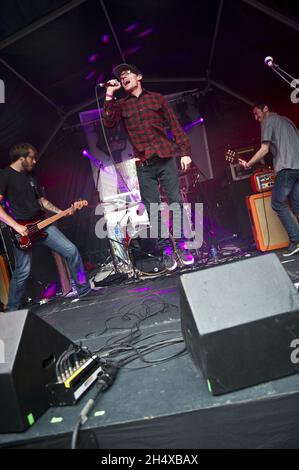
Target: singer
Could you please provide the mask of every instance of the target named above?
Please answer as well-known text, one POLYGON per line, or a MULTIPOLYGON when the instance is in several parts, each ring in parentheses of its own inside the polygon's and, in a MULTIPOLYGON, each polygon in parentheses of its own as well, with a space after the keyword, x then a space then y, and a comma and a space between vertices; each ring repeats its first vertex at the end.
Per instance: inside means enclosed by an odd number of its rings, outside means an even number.
MULTIPOLYGON (((126 130, 133 146, 142 201, 146 208, 150 218, 151 212, 151 204, 160 204, 159 183, 164 190, 169 204, 177 203, 179 210, 173 211, 173 233, 176 226, 181 227, 188 223, 182 207, 179 188, 179 180, 175 161, 173 157, 175 153, 175 147, 173 141, 168 138, 165 128, 165 123, 169 126, 181 154, 181 166, 184 171, 191 166, 191 146, 172 109, 165 98, 161 94, 148 91, 142 87, 142 73, 136 66, 127 64, 119 64, 113 71, 116 79, 108 82, 103 109, 103 119, 105 127, 112 128, 122 119, 126 130), (114 95, 122 86, 128 96, 124 99, 116 100, 114 95)), ((169 241, 162 238, 160 230, 157 236, 159 249, 163 251, 163 259, 165 267, 171 271, 177 268, 177 258, 169 246, 169 241)), ((177 246, 176 251, 182 264, 187 265, 193 264, 194 260, 192 255, 186 248, 183 235, 181 231, 181 237, 175 241, 177 246)), ((159 214, 158 226, 161 226, 161 215, 159 214)), ((150 220, 153 225, 153 212, 150 220)))
POLYGON ((261 147, 251 159, 247 162, 241 159, 238 162, 245 168, 249 168, 255 163, 262 159, 270 150, 273 156, 274 169, 276 176, 272 194, 272 208, 276 212, 288 234, 290 241, 288 249, 282 256, 289 256, 293 255, 299 251, 299 229, 298 224, 290 210, 299 218, 299 132, 294 123, 287 118, 271 112, 269 104, 261 103, 254 106, 253 111, 256 120, 260 122, 261 126, 261 147))

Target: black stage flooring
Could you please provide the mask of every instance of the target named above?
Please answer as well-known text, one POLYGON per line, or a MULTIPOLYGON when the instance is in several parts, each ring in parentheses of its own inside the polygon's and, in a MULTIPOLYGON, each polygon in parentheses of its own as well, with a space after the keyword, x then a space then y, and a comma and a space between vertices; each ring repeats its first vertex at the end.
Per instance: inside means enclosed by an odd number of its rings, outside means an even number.
MULTIPOLYGON (((78 444, 78 448, 121 449, 165 449, 256 448, 260 449, 281 448, 299 448, 299 374, 217 397, 210 394, 206 383, 194 365, 190 356, 186 353, 169 361, 152 364, 144 364, 139 359, 120 371, 111 387, 100 396, 88 420, 82 427, 78 444)), ((148 342, 181 337, 179 298, 179 278, 177 274, 125 285, 109 287, 106 295, 91 302, 82 303, 69 300, 56 301, 36 308, 35 313, 71 339, 93 350, 98 350, 114 338, 128 332, 136 320, 136 315, 144 319, 140 326, 144 340, 148 342), (109 328, 105 331, 107 320, 109 328)), ((70 448, 72 430, 81 410, 94 391, 90 390, 75 407, 50 408, 28 431, 18 434, 0 434, 0 446, 6 448, 70 448)), ((149 354, 146 359, 158 361, 181 352, 182 343, 149 354)), ((299 279, 299 257, 284 264, 294 283, 299 279)))

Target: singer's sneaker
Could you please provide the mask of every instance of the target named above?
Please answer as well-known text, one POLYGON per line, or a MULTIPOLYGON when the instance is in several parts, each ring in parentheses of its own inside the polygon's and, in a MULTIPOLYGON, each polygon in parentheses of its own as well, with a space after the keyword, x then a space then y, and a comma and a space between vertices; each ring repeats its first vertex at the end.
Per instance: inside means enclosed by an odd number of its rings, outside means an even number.
POLYGON ((194 258, 190 251, 187 249, 183 247, 177 247, 177 252, 179 259, 183 265, 187 266, 190 265, 194 264, 194 258))
POLYGON ((293 255, 299 252, 299 241, 295 242, 291 242, 286 252, 284 253, 283 254, 284 257, 288 257, 293 255))

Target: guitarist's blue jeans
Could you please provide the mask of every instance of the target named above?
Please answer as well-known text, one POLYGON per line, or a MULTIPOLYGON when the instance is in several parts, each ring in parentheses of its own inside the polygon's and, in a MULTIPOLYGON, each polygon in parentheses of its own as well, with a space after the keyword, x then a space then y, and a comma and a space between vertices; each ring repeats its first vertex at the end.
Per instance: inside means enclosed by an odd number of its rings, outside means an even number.
MULTIPOLYGON (((44 230, 48 233, 48 237, 42 240, 37 241, 36 244, 47 247, 56 252, 66 259, 72 278, 76 285, 77 291, 79 296, 85 296, 90 290, 90 286, 89 281, 85 272, 82 260, 77 248, 71 241, 67 239, 59 229, 55 225, 51 225, 44 230)), ((31 271, 32 258, 32 254, 31 250, 23 251, 15 247, 14 248, 15 263, 16 267, 11 279, 9 292, 8 305, 8 310, 10 311, 19 310, 22 306, 22 301, 25 294, 27 282, 31 271)))

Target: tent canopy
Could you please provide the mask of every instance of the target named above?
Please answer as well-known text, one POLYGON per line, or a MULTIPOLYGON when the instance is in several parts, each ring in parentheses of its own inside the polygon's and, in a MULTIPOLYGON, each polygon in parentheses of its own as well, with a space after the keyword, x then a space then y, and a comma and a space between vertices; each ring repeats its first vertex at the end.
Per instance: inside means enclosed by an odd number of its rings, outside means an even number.
POLYGON ((263 62, 267 55, 273 55, 277 62, 294 76, 298 75, 299 62, 298 51, 299 9, 297 2, 270 0, 260 2, 253 0, 214 0, 206 1, 175 0, 3 0, 0 6, 0 78, 5 82, 5 104, 0 104, 0 162, 6 162, 8 147, 19 140, 31 141, 46 150, 48 143, 61 126, 78 122, 78 111, 91 106, 95 99, 95 87, 97 83, 111 79, 113 66, 124 61, 138 65, 143 73, 146 87, 164 93, 172 93, 198 87, 204 96, 217 89, 231 97, 249 104, 261 99, 281 103, 296 114, 290 103, 290 89, 263 62))

